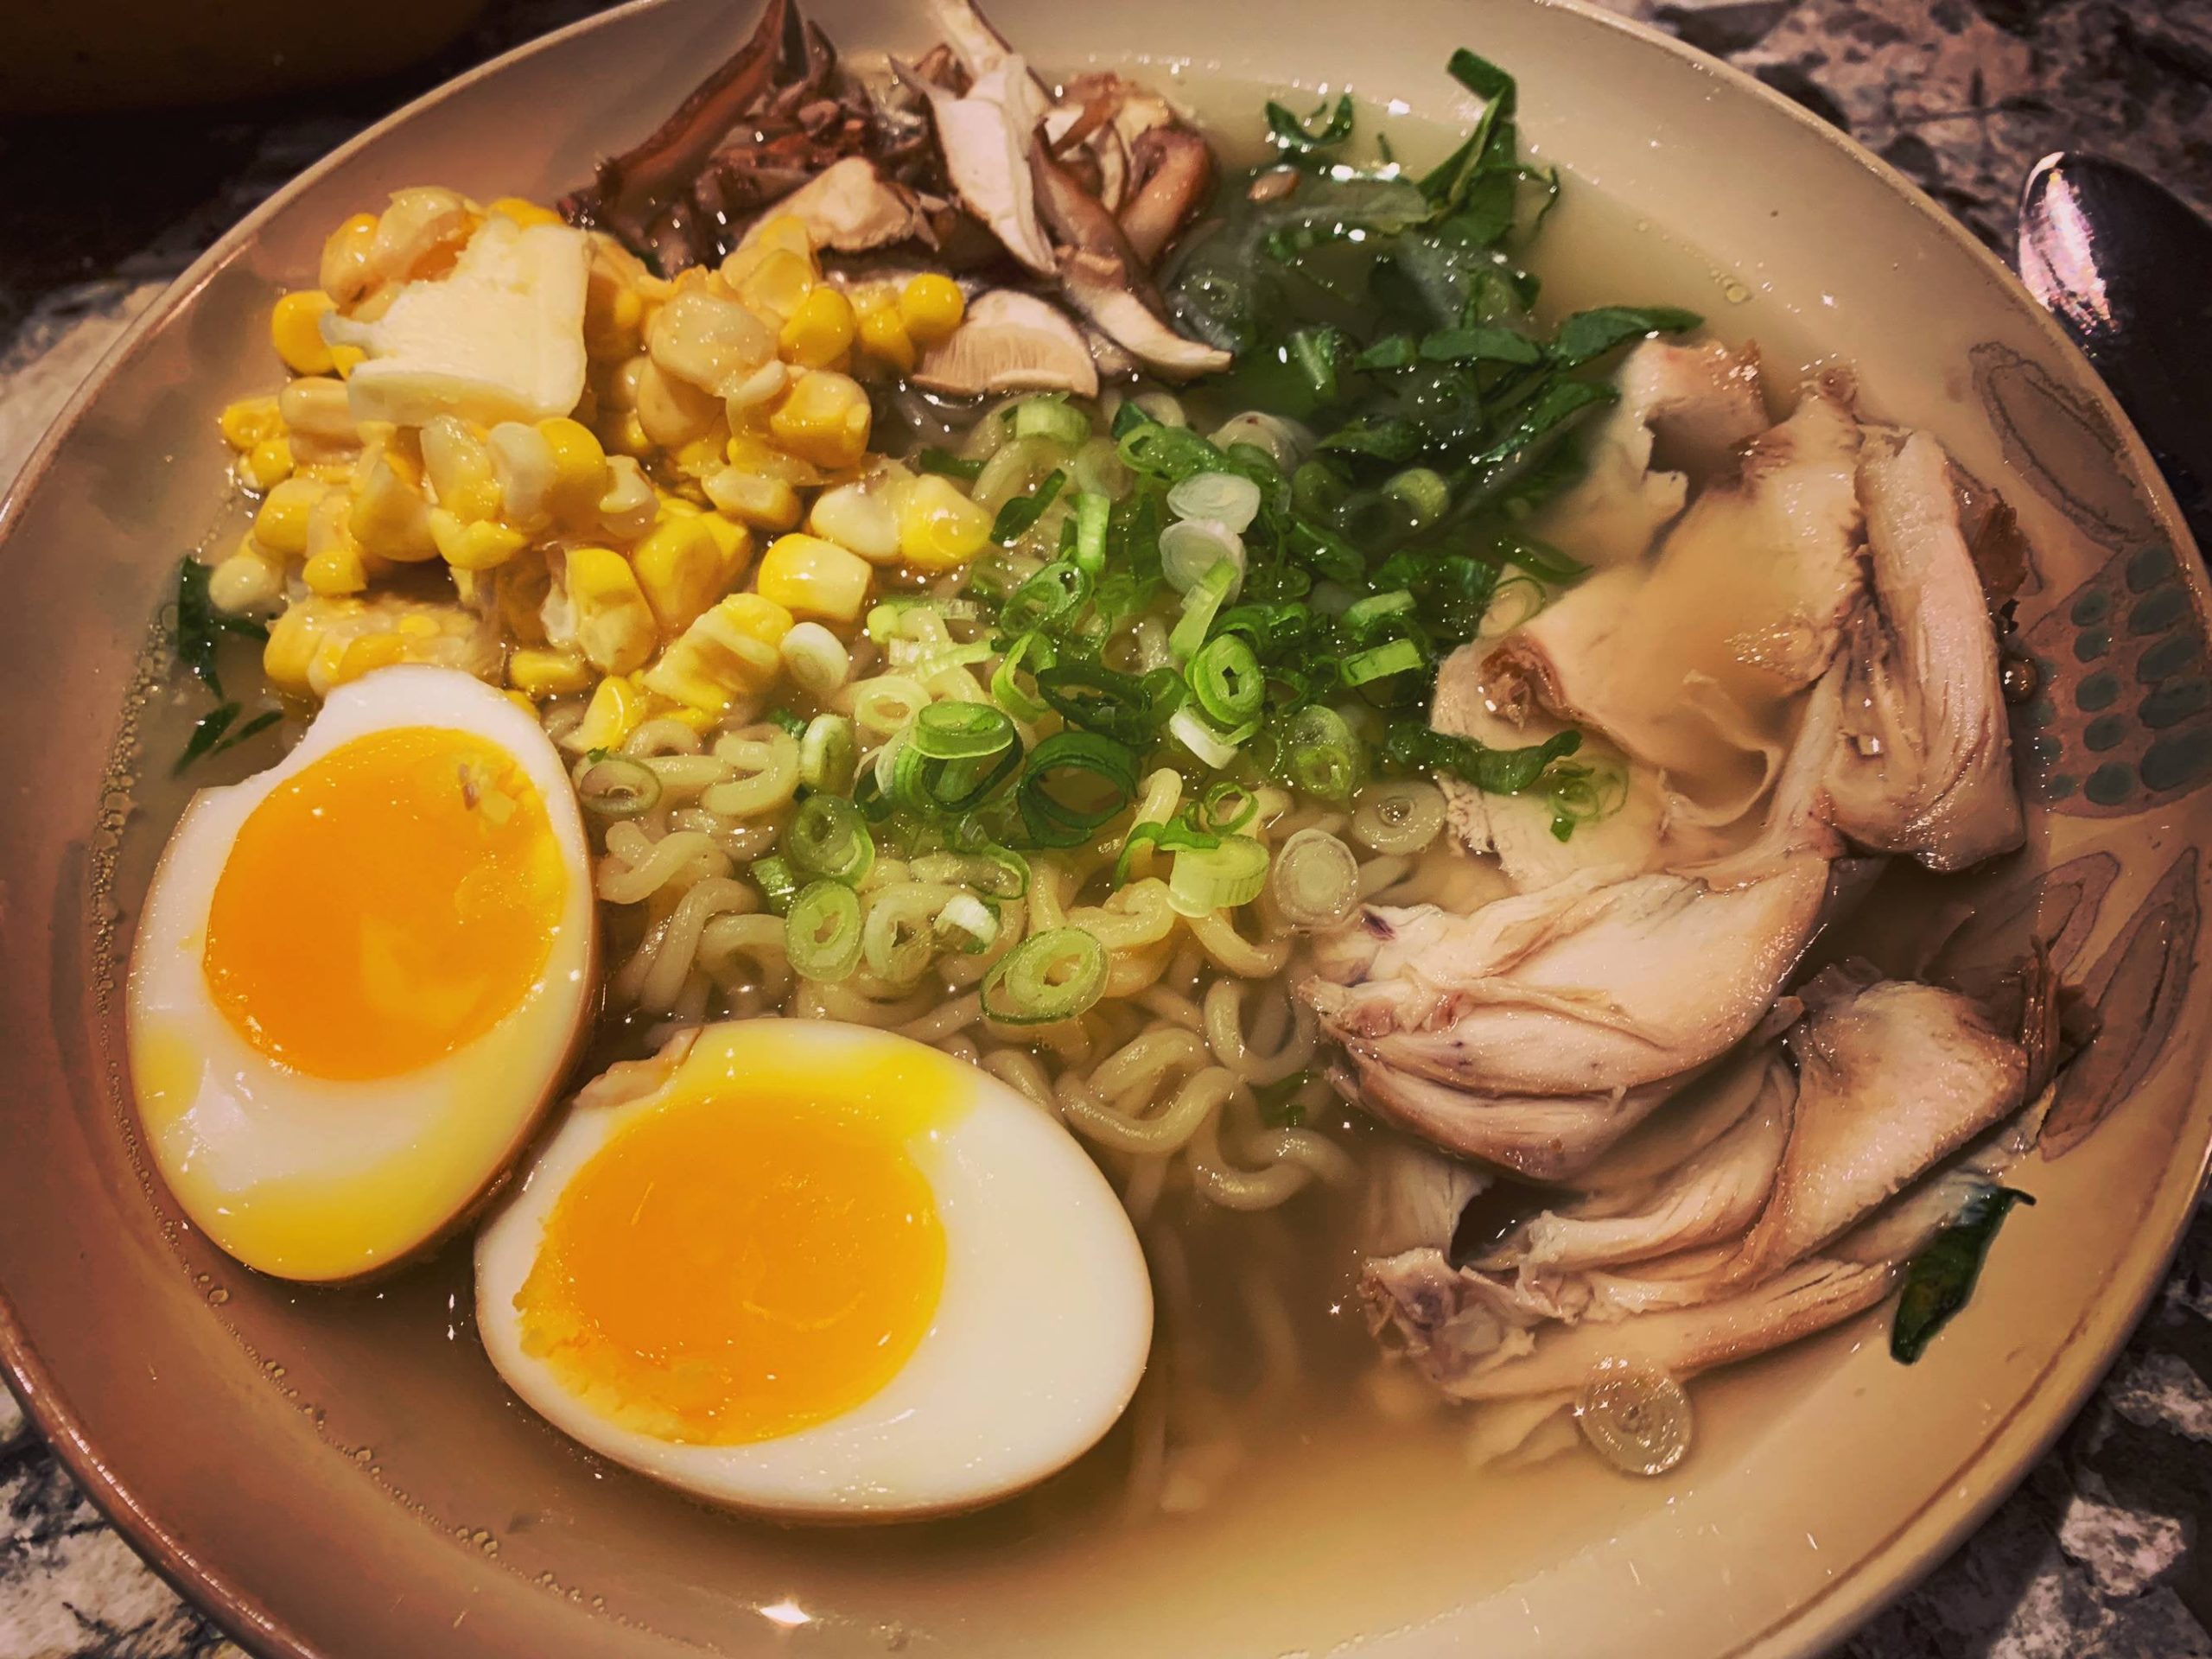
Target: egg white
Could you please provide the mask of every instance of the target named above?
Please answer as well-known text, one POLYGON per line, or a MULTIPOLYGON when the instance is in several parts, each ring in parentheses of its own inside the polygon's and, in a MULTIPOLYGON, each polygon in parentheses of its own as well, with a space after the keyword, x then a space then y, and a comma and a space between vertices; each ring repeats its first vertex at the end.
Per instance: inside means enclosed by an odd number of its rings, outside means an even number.
POLYGON ((877 1394, 836 1418, 774 1440, 731 1446, 672 1443, 605 1419, 569 1392, 550 1367, 524 1351, 515 1300, 537 1261, 551 1209, 572 1179, 622 1126, 656 1109, 664 1088, 614 1104, 577 1103, 480 1234, 476 1258, 479 1333, 497 1370, 528 1405, 579 1442, 610 1459, 703 1498, 786 1518, 871 1520, 955 1512, 980 1506, 1040 1481, 1073 1460, 1112 1427, 1135 1392, 1148 1357, 1154 1310, 1145 1259, 1124 1209, 1103 1175, 1062 1124, 981 1070, 893 1033, 834 1022, 774 1020, 723 1023, 699 1034, 702 1053, 758 1039, 804 1045, 819 1053, 823 1078, 893 1047, 912 1064, 931 1064, 966 1109, 905 1143, 932 1191, 946 1250, 943 1292, 926 1332, 906 1363, 877 1394))
POLYGON ((596 998, 595 914, 585 830, 562 760, 534 718, 499 692, 455 670, 396 664, 335 690, 296 747, 278 765, 235 785, 200 791, 187 809, 161 858, 137 933, 129 977, 130 1052, 139 1112, 154 1161, 192 1223, 246 1265, 287 1278, 323 1281, 358 1276, 404 1257, 448 1230, 499 1178, 558 1087, 596 998), (442 1058, 397 1077, 340 1081, 314 1077, 269 1058, 239 1035, 211 998, 202 963, 213 894, 243 823, 275 787, 334 748, 372 731, 416 726, 467 731, 512 756, 540 792, 569 881, 547 964, 522 1001, 488 1031, 442 1058))

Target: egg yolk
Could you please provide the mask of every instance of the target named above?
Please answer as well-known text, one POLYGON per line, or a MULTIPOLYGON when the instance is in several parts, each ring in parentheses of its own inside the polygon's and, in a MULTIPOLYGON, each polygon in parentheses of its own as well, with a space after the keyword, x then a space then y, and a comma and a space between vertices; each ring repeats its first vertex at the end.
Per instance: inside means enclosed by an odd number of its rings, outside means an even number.
POLYGON ((890 1126, 850 1107, 808 1096, 720 1092, 677 1096, 616 1132, 575 1175, 554 1205, 533 1270, 516 1296, 523 1344, 598 1414, 666 1441, 733 1446, 777 1438, 837 1417, 873 1396, 905 1365, 929 1327, 942 1291, 946 1249, 929 1181, 890 1126))
POLYGON ((337 1080, 382 1079, 417 1070, 482 1036, 526 998, 543 970, 559 928, 569 878, 541 794, 512 755, 461 730, 411 726, 379 731, 347 741, 274 786, 241 826, 211 899, 202 967, 213 998, 235 1031, 264 1056, 318 1077, 337 1080))

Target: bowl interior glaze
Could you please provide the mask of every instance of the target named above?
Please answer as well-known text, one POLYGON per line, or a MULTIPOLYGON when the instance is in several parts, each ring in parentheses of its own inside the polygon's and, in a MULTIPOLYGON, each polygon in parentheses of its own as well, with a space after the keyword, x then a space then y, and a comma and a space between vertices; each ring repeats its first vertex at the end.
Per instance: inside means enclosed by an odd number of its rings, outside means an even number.
MULTIPOLYGON (((308 173, 196 265, 99 375, 0 518, 14 602, 0 616, 0 657, 33 702, 0 735, 16 793, 0 829, 10 972, 0 997, 15 1084, 0 1124, 0 1347, 35 1414, 131 1537, 257 1650, 280 1655, 775 1653, 789 1640, 820 1653, 1278 1656, 1366 1637, 1376 1652, 1419 1654, 1464 1643, 1495 1659, 1639 1652, 1688 1658, 1816 1653, 1957 1540, 2057 1431, 2126 1332, 2187 1218, 2212 1134, 2196 912, 2211 755, 2202 569, 2145 454, 2085 365, 1993 259, 1889 171, 1767 92, 1660 37, 1575 7, 1524 0, 1401 0, 1368 28, 1316 0, 1075 8, 1004 0, 994 17, 1046 67, 1131 66, 1150 77, 1352 89, 1456 124, 1471 112, 1440 67, 1464 43, 1515 71, 1531 146, 1572 176, 1547 263, 1606 262, 1594 289, 1706 310, 1723 334, 1758 340, 1777 376, 1848 360, 1873 414, 1929 426, 2017 509, 2037 561, 2019 622, 2047 677, 2024 748, 2031 845, 1984 889, 1990 903, 2082 892, 2069 976, 2121 999, 2141 1034, 2060 1102, 2067 1145, 2018 1175, 2043 1201, 2010 1223, 1974 1306, 1912 1370, 1890 1362, 1879 1322, 1862 1322, 1701 1390, 1700 1449, 1675 1478, 1634 1484, 1578 1459, 1535 1474, 1481 1474, 1421 1443, 1378 1452, 1315 1429, 1311 1447, 1249 1470, 1234 1502, 1169 1526, 1018 1530, 988 1516, 938 1531, 785 1532, 692 1508, 573 1450, 504 1395, 467 1329, 464 1253, 365 1292, 310 1293, 250 1276, 183 1226, 139 1153, 123 1068, 118 972, 162 827, 133 818, 142 646, 176 558, 225 512, 219 408, 275 378, 263 329, 273 293, 306 280, 328 226, 410 182, 547 197, 587 176, 594 156, 644 133, 751 24, 747 10, 673 0, 583 23, 444 89, 308 173), (1622 226, 1649 242, 1641 273, 1621 264, 1622 226), (762 1608, 810 1618, 794 1636, 762 1608)), ((923 44, 917 9, 825 0, 812 11, 848 47, 923 44)))

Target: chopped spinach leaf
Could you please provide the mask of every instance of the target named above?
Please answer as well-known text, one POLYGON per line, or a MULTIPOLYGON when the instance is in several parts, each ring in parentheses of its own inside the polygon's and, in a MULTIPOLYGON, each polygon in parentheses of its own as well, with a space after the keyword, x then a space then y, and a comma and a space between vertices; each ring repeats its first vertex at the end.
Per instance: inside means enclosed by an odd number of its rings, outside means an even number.
POLYGON ((1992 1185, 1977 1189, 1951 1223, 1905 1265, 1904 1285, 1893 1320, 1891 1349, 1894 1359, 1908 1364, 1918 1360, 1929 1343, 1971 1297, 1987 1253, 2005 1216, 2016 1203, 2034 1204, 2031 1195, 2009 1187, 1992 1185))
POLYGON ((1284 149, 1300 155, 1339 144, 1352 135, 1355 118, 1353 101, 1349 92, 1340 96, 1332 110, 1325 99, 1308 118, 1302 118, 1280 102, 1269 101, 1265 107, 1266 117, 1274 141, 1284 149))
POLYGON ((1559 327, 1549 352, 1554 361, 1568 368, 1583 365, 1624 344, 1659 333, 1678 333, 1697 328, 1704 320, 1696 313, 1674 308, 1639 308, 1612 306, 1587 310, 1567 318, 1559 327))

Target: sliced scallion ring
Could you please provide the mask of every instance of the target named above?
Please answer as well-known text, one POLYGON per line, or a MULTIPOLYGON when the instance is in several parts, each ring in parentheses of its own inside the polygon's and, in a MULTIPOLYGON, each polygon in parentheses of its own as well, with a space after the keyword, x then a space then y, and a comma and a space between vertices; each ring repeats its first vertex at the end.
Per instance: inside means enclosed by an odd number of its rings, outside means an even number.
POLYGON ((1096 732, 1122 743, 1141 746, 1149 742, 1153 728, 1153 698, 1143 679, 1079 659, 1039 671, 1035 679, 1040 697, 1071 726, 1096 732))
POLYGON ((856 887, 874 863, 874 843, 861 813, 850 800, 824 791, 812 794, 797 808, 780 838, 780 849, 801 877, 834 880, 856 887))
POLYGON ((997 911, 988 902, 972 893, 961 893, 946 901, 935 919, 938 935, 965 954, 978 955, 997 941, 1001 925, 997 911))
POLYGON ((1177 709, 1168 719, 1167 732, 1202 762, 1216 771, 1224 768, 1235 762, 1243 742, 1256 727, 1249 725, 1229 734, 1214 730, 1194 709, 1187 707, 1177 709))
POLYGON ((1265 677, 1249 643, 1236 635, 1224 635, 1208 641, 1192 656, 1184 676, 1199 711, 1217 728, 1230 728, 1250 720, 1259 713, 1265 693, 1265 677))
POLYGON ((1106 561, 1106 546, 1112 503, 1105 494, 1085 491, 1077 497, 1072 562, 1095 576, 1103 571, 1106 561))
POLYGON ((1047 704, 1022 688, 1015 676, 1025 670, 1033 675, 1054 663, 1057 656, 1050 640, 1040 632, 1033 629, 1013 639, 991 677, 990 693, 998 705, 1020 720, 1033 722, 1049 712, 1047 704))
POLYGON ((1412 612, 1415 605, 1414 596, 1409 590, 1402 588, 1367 596, 1350 605, 1344 612, 1344 622, 1356 633, 1364 633, 1368 628, 1390 617, 1412 612))
POLYGON ((1257 817, 1260 800, 1251 791, 1231 780, 1224 779, 1214 782, 1203 794, 1192 817, 1198 826, 1210 833, 1226 836, 1243 830, 1257 817))
POLYGON ((1224 558, 1207 571, 1185 597, 1183 613, 1169 636, 1170 654, 1178 663, 1189 660, 1204 643, 1217 614, 1237 583, 1241 569, 1224 558))
MULTIPOLYGON (((1210 518, 1183 518, 1165 527, 1158 537, 1162 575, 1169 587, 1182 594, 1189 592, 1221 562, 1227 561, 1240 581, 1247 563, 1246 549, 1239 535, 1219 522, 1210 518)), ((1237 581, 1231 581, 1229 593, 1233 594, 1237 581)))
POLYGON ((1664 1473, 1680 1463, 1690 1446, 1693 1421, 1690 1401, 1680 1383, 1669 1374, 1637 1362, 1613 1359, 1592 1370, 1574 1399, 1573 1412, 1578 1428, 1605 1460, 1623 1472, 1651 1478, 1664 1473))
POLYGON ((1298 711, 1281 730, 1280 742, 1282 766, 1287 781, 1304 794, 1338 804, 1348 802, 1359 780, 1358 751, 1348 722, 1336 710, 1316 703, 1298 711))
POLYGON ((910 749, 929 760, 949 761, 984 759, 997 754, 1018 741, 1013 720, 1001 710, 987 703, 963 701, 934 702, 918 712, 906 736, 910 749))
POLYGON ((1309 826, 1293 834, 1275 853, 1268 886, 1281 918, 1294 928, 1311 931, 1336 925, 1348 918, 1357 904, 1358 865, 1355 855, 1339 838, 1319 828, 1309 826))
POLYGON ((663 785, 653 770, 635 759, 618 754, 608 754, 588 762, 575 781, 579 804, 588 815, 604 823, 634 818, 652 810, 659 802, 663 785))
POLYGON ((1001 632, 1013 636, 1065 622, 1089 600, 1094 585, 1090 573, 1071 561, 1056 560, 1031 575, 1008 596, 1000 615, 1001 632))
POLYGON ((1424 658, 1420 646, 1412 639, 1401 638, 1345 658, 1340 668, 1345 684, 1358 686, 1422 667, 1424 658))
POLYGON ((1128 805, 1138 791, 1138 758, 1128 747, 1093 733, 1065 730, 1044 740, 1030 754, 1018 788, 1018 806, 1027 836, 1039 847, 1063 848, 1080 846, 1128 805))
POLYGON ((1090 435, 1090 424, 1085 414, 1071 406, 1065 397, 1047 395, 1027 399, 1014 407, 1014 434, 1018 438, 1042 437, 1073 445, 1084 442, 1090 435))
POLYGON ((802 978, 836 983, 849 977, 860 963, 862 946, 862 925, 860 899, 852 888, 833 880, 817 880, 799 890, 785 918, 786 954, 791 967, 802 978))
POLYGON ((985 976, 981 991, 982 1009, 988 1019, 1000 1025, 1022 1027, 1055 1023, 1077 1017, 1095 1004, 1104 988, 1109 966, 1107 951, 1096 938, 1077 927, 1064 926, 1035 934, 1008 952, 985 976))
POLYGON ((1250 479, 1232 472, 1203 472, 1180 480, 1168 491, 1166 499, 1168 511, 1180 519, 1212 520, 1231 535, 1241 536, 1258 515, 1263 498, 1259 486, 1250 479))
POLYGON ((1224 837, 1216 848, 1180 850, 1175 855, 1168 882, 1170 906, 1180 915, 1195 918, 1243 906, 1257 896, 1267 881, 1269 854, 1262 843, 1249 836, 1236 835, 1224 837))
POLYGON ((1376 853, 1395 856, 1408 856, 1425 849, 1440 831, 1446 818, 1445 798, 1435 785, 1421 779, 1399 779, 1372 785, 1363 791, 1350 825, 1351 836, 1376 853))
POLYGON ((841 794, 849 792, 855 775, 858 756, 857 740, 853 721, 843 715, 825 713, 813 717, 800 737, 800 780, 810 790, 841 794))
POLYGON ((771 855, 754 861, 748 868, 747 874, 761 893, 767 909, 778 917, 787 916, 800 889, 800 884, 788 860, 781 855, 771 855))
POLYGON ((869 895, 861 929, 861 958, 871 975, 897 986, 911 985, 925 973, 936 954, 935 920, 940 906, 937 896, 919 883, 904 882, 886 887, 869 895))

